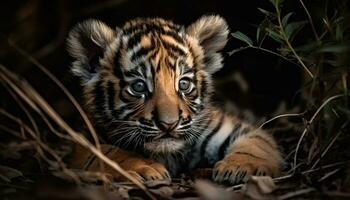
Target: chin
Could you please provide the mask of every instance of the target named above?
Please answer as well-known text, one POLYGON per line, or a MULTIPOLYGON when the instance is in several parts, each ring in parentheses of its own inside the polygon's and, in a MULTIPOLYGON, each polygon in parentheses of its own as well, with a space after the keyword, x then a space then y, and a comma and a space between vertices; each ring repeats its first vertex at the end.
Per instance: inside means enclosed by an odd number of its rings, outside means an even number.
POLYGON ((164 138, 149 142, 144 144, 144 148, 154 153, 165 154, 169 154, 178 152, 178 151, 184 147, 185 143, 184 141, 178 139, 168 138, 164 138))

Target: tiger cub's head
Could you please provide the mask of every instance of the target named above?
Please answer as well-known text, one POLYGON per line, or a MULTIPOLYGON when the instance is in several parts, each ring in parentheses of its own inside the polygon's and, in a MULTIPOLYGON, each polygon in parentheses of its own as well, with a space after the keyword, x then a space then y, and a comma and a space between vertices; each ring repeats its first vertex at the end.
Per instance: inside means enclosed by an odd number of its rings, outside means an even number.
POLYGON ((135 148, 154 153, 173 153, 178 151, 186 145, 192 144, 200 136, 201 132, 206 123, 206 108, 209 104, 209 98, 212 90, 211 75, 222 67, 222 57, 219 52, 227 43, 228 28, 224 19, 218 16, 204 16, 186 28, 169 21, 159 18, 136 19, 128 22, 121 28, 113 29, 98 20, 89 20, 77 25, 70 33, 68 39, 69 52, 75 59, 72 69, 73 73, 80 78, 83 87, 86 106, 95 124, 104 129, 103 133, 109 142, 125 148, 135 148))

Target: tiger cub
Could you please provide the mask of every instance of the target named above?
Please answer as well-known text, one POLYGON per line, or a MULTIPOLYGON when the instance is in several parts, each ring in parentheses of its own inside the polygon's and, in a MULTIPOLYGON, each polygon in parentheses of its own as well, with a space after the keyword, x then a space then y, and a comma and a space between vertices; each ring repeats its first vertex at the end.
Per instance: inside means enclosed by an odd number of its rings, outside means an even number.
MULTIPOLYGON (((140 18, 126 22, 123 27, 113 29, 98 20, 89 20, 75 26, 68 36, 69 53, 76 59, 72 65, 72 72, 81 79, 86 107, 101 136, 110 145, 103 145, 103 152, 131 174, 142 181, 160 179, 168 179, 178 173, 188 171, 197 167, 213 166, 213 181, 233 184, 247 180, 251 175, 268 175, 274 177, 279 174, 279 166, 283 161, 275 141, 268 133, 242 121, 224 110, 211 104, 210 99, 213 90, 212 75, 223 67, 222 56, 219 52, 226 44, 229 32, 227 24, 222 17, 213 15, 202 17, 188 27, 178 25, 170 21, 159 18, 140 18)), ((84 149, 77 147, 74 156, 72 166, 89 170, 98 170, 98 161, 84 149)), ((105 169, 117 178, 121 177, 110 169, 105 169)))

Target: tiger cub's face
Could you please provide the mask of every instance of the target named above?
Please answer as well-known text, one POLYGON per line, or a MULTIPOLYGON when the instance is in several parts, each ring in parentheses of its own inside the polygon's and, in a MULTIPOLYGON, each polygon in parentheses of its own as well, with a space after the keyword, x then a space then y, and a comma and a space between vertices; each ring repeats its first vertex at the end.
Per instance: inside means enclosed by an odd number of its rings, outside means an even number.
POLYGON ((206 116, 205 107, 208 106, 209 95, 212 89, 210 75, 222 67, 222 58, 218 51, 222 49, 226 43, 228 32, 227 23, 219 16, 204 16, 187 28, 159 18, 138 19, 128 22, 121 28, 112 29, 101 22, 94 20, 90 20, 77 25, 71 32, 68 39, 69 51, 76 60, 73 64, 72 70, 74 74, 80 77, 84 90, 86 105, 96 124, 104 128, 105 134, 110 142, 126 148, 130 147, 140 148, 155 153, 172 153, 178 151, 185 145, 193 143, 200 135, 201 130, 206 122, 206 116))

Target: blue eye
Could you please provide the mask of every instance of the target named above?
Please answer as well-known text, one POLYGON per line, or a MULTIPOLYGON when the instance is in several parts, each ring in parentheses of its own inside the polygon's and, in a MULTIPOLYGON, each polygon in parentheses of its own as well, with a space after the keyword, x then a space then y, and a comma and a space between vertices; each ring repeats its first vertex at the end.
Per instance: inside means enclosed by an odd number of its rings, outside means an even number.
POLYGON ((144 93, 148 91, 148 90, 147 86, 145 82, 141 80, 139 80, 135 81, 135 82, 131 84, 131 88, 134 92, 139 93, 144 93))
POLYGON ((183 91, 187 91, 190 87, 191 83, 189 79, 187 78, 183 78, 179 80, 179 90, 183 91))

